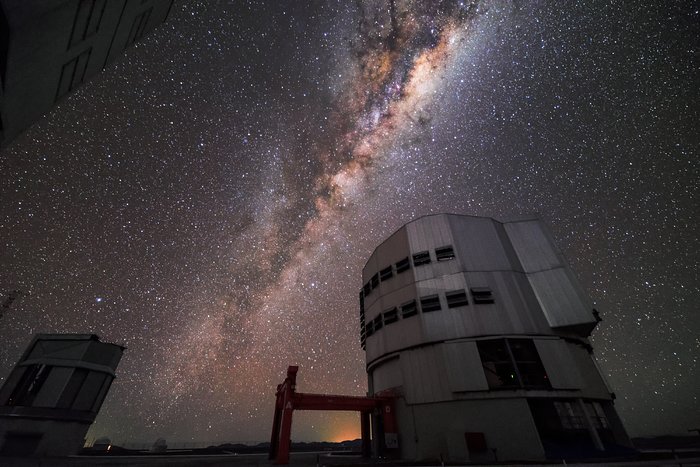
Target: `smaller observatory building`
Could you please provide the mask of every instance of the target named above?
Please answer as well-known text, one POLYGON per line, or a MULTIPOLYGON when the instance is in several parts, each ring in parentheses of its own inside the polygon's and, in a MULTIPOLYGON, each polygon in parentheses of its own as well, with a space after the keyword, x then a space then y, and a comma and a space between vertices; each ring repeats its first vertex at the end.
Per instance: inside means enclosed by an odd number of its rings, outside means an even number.
POLYGON ((95 419, 115 377, 115 372, 125 348, 114 344, 100 342, 98 336, 90 334, 40 334, 35 336, 0 390, 0 465, 4 465, 1 457, 62 457, 77 454, 84 444, 87 431, 95 419))
POLYGON ((537 217, 505 222, 483 217, 442 214, 421 217, 405 225, 376 248, 363 269, 363 285, 360 295, 361 344, 365 350, 370 396, 390 392, 398 396, 394 404, 398 434, 387 433, 385 447, 398 445, 397 455, 404 459, 448 459, 452 461, 484 461, 606 456, 628 452, 631 444, 613 405, 614 395, 606 383, 594 359, 589 337, 600 319, 542 222, 537 217))

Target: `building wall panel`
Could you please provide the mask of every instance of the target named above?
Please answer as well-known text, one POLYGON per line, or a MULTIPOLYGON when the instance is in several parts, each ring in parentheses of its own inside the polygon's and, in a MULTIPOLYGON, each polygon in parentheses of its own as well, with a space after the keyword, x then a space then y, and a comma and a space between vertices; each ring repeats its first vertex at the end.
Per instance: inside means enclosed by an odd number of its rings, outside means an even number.
POLYGON ((609 399, 611 391, 593 359, 595 357, 584 348, 579 346, 570 346, 569 349, 575 364, 582 377, 582 386, 581 384, 582 397, 601 399, 609 399))
POLYGON ((550 240, 543 230, 543 224, 538 220, 527 220, 529 221, 510 222, 503 225, 504 228, 525 272, 534 272, 559 267, 563 265, 561 259, 555 246, 550 240))
POLYGON ((437 346, 427 346, 417 349, 406 351, 401 354, 400 362, 404 384, 404 389, 407 402, 411 404, 441 401, 451 399, 451 395, 447 381, 447 374, 442 353, 437 346))
POLYGON ((484 374, 480 357, 475 341, 466 341, 464 342, 457 342, 445 343, 442 347, 446 363, 450 392, 476 391, 488 390, 488 384, 484 374))
POLYGON ((582 385, 582 378, 569 349, 570 344, 561 339, 535 339, 534 342, 547 374, 550 383, 554 389, 579 389, 582 385))
MULTIPOLYGON (((463 401, 423 406, 415 406, 413 416, 418 422, 415 431, 416 459, 436 459, 440 454, 452 461, 490 462, 494 460, 492 449, 497 447, 499 460, 522 460, 543 458, 544 450, 538 436, 526 399, 508 399, 463 401), (482 453, 468 453, 464 439, 465 432, 475 432, 484 433, 488 450, 482 453), (459 443, 458 436, 460 432, 463 445, 459 443)), ((401 420, 402 430, 405 421, 401 420)))
POLYGON ((501 242, 494 221, 487 218, 477 218, 466 216, 451 216, 450 221, 456 245, 456 251, 463 269, 467 271, 487 271, 511 269, 511 263, 501 242))
POLYGON ((554 269, 546 270, 529 274, 528 278, 539 304, 551 327, 569 326, 586 323, 595 322, 592 312, 592 303, 588 300, 584 301, 563 267, 554 269))
POLYGON ((33 406, 40 407, 54 407, 70 378, 73 372, 73 368, 65 367, 53 367, 47 379, 33 402, 33 406))
POLYGON ((402 370, 399 359, 398 357, 383 362, 372 369, 372 392, 375 393, 388 389, 403 386, 402 370))

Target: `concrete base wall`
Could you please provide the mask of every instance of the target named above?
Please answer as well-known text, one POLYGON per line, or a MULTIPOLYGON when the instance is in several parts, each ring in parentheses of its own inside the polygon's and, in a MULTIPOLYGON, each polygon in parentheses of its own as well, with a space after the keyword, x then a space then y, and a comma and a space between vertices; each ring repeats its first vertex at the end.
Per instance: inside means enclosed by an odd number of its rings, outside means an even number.
POLYGON ((91 424, 82 422, 57 421, 28 419, 12 417, 0 417, 0 455, 5 455, 37 457, 62 457, 77 454, 84 445, 85 436, 91 424))
POLYGON ((497 460, 541 460, 546 457, 526 399, 489 399, 447 402, 432 404, 408 405, 402 400, 397 401, 397 416, 399 425, 401 457, 408 460, 442 459, 452 461, 468 461, 485 462, 497 460), (465 437, 466 432, 475 432, 484 433, 488 450, 484 452, 469 452, 465 437))

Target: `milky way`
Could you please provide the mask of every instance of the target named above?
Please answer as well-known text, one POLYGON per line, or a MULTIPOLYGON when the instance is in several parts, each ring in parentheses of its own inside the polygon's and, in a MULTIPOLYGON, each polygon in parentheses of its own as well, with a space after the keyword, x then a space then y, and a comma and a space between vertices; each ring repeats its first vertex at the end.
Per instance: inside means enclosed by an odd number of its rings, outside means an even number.
MULTIPOLYGON (((618 396, 617 407, 632 434, 683 432, 697 423, 698 397, 691 389, 698 377, 698 249, 696 217, 698 178, 697 94, 691 65, 697 53, 698 14, 681 5, 632 9, 604 2, 584 4, 394 0, 281 5, 277 3, 176 2, 170 20, 2 152, 1 294, 14 287, 32 291, 20 298, 0 324, 6 345, 0 355, 0 377, 5 377, 33 332, 92 332, 128 347, 110 394, 90 436, 108 435, 118 443, 160 438, 200 442, 265 440, 269 433, 275 389, 290 364, 300 364, 299 390, 363 395, 367 387, 359 335, 357 294, 363 264, 380 241, 417 215, 445 211, 497 217, 539 212, 605 318, 593 337, 598 358, 618 396)), ((298 414, 292 434, 297 440, 357 437, 359 425, 356 414, 298 414)))

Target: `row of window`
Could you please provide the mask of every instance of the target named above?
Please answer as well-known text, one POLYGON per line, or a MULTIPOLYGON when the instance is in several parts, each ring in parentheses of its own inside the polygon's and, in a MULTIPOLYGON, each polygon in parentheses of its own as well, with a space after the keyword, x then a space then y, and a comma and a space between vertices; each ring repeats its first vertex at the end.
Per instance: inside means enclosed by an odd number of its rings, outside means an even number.
MULTIPOLYGON (((106 4, 106 0, 80 0, 74 19, 70 40, 68 46, 69 49, 83 42, 97 33, 103 16, 106 4)), ((134 17, 125 46, 129 46, 138 40, 144 35, 153 7, 150 7, 134 17)), ((142 0, 143 5, 146 1, 142 0)))
POLYGON ((85 80, 87 67, 92 50, 92 46, 63 65, 57 89, 56 100, 58 100, 79 86, 85 80))
POLYGON ((62 386, 60 397, 53 407, 57 408, 97 412, 111 382, 111 377, 104 373, 78 368, 72 369, 69 378, 64 382, 66 368, 42 364, 35 364, 15 370, 22 372, 18 382, 14 389, 4 404, 10 406, 21 406, 30 407, 37 406, 35 400, 46 383, 50 381, 48 385, 53 391, 62 386))
POLYGON ((71 36, 68 47, 69 49, 95 34, 99 28, 103 15, 106 4, 106 0, 80 0, 75 16, 71 36))
MULTIPOLYGON (((80 0, 75 15, 70 38, 68 45, 68 50, 77 45, 82 43, 87 39, 95 35, 99 28, 103 15, 106 4, 106 0, 80 0)), ((62 67, 55 99, 57 101, 75 89, 85 81, 88 62, 89 62, 92 51, 92 46, 75 56, 66 63, 62 67)))
MULTIPOLYGON (((96 34, 100 25, 107 0, 80 0, 75 16, 68 49, 82 43, 96 34)), ((85 81, 87 68, 92 51, 91 46, 65 63, 62 67, 55 98, 56 102, 75 89, 85 81)), ((130 30, 125 47, 134 43, 144 35, 153 7, 152 7, 135 16, 130 30)))
MULTIPOLYGON (((399 319, 408 318, 415 315, 419 312, 419 306, 422 313, 426 313, 441 310, 441 304, 439 294, 431 294, 404 303, 398 307, 393 307, 376 316, 373 320, 365 323, 364 298, 360 296, 360 311, 361 341, 364 349, 365 340, 384 326, 397 322, 399 319)), ((445 292, 445 300, 448 308, 455 308, 470 305, 465 288, 445 292)), ((489 287, 474 287, 470 289, 473 304, 489 304, 494 303, 493 293, 489 287)))
MULTIPOLYGON (((411 268, 411 259, 414 267, 429 264, 432 262, 430 251, 426 250, 414 254, 382 269, 373 275, 369 281, 364 285, 360 293, 362 295, 367 296, 375 289, 379 286, 380 282, 384 282, 399 274, 403 273, 411 268)), ((455 258, 454 248, 451 245, 435 248, 435 257, 436 261, 448 261, 455 258)))

